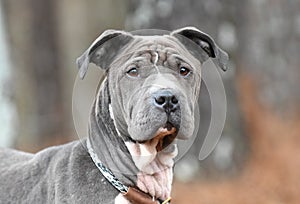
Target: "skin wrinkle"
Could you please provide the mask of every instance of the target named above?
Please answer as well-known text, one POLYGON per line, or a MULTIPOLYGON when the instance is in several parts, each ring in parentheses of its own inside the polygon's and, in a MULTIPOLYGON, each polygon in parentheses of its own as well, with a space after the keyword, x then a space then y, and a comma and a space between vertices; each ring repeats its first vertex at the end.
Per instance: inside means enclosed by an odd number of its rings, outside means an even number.
POLYGON ((156 68, 158 75, 160 72, 157 65, 159 59, 159 55, 158 52, 154 52, 155 59, 153 63, 155 68, 156 68))
MULTIPOLYGON (((161 196, 162 198, 166 198, 170 196, 171 186, 171 181, 173 176, 172 173, 172 169, 173 163, 168 165, 170 166, 167 168, 164 167, 163 169, 158 168, 159 165, 163 165, 161 161, 161 156, 165 156, 165 154, 163 154, 159 153, 158 160, 153 161, 149 166, 155 170, 157 172, 152 175, 154 178, 151 179, 151 175, 147 174, 146 174, 142 177, 138 177, 138 181, 140 179, 145 179, 144 181, 140 181, 139 184, 146 183, 150 182, 150 184, 152 181, 154 187, 155 190, 156 188, 155 195, 156 196, 161 196), (162 190, 157 190, 157 189, 161 189, 162 190)), ((145 189, 145 185, 144 185, 140 187, 145 189)), ((147 187, 152 189, 150 185, 150 188, 149 186, 147 187)))
POLYGON ((145 152, 139 150, 144 149, 148 149, 150 154, 154 154, 152 156, 153 160, 146 166, 138 167, 140 170, 137 176, 137 186, 142 190, 152 195, 163 199, 167 199, 170 195, 171 191, 171 187, 173 176, 173 172, 172 168, 174 163, 173 159, 177 154, 177 148, 173 149, 173 152, 170 153, 162 151, 157 153, 155 149, 156 143, 150 144, 150 146, 146 144, 142 144, 130 142, 125 143, 129 150, 134 160, 138 158, 145 160, 145 152))
MULTIPOLYGON (((98 93, 96 97, 96 104, 95 111, 95 115, 98 115, 100 112, 99 108, 100 108, 99 102, 101 91, 98 91, 98 93)), ((102 82, 99 88, 99 90, 102 90, 104 85, 105 85, 107 78, 108 77, 105 77, 102 82)))
MULTIPOLYGON (((102 144, 105 145, 106 149, 110 149, 110 144, 111 146, 110 141, 108 143, 106 139, 104 139, 103 141, 102 139, 102 144)), ((110 157, 107 158, 113 158, 113 156, 109 150, 108 153, 110 157)), ((109 163, 108 162, 106 159, 106 156, 104 159, 105 159, 105 164, 109 163)))

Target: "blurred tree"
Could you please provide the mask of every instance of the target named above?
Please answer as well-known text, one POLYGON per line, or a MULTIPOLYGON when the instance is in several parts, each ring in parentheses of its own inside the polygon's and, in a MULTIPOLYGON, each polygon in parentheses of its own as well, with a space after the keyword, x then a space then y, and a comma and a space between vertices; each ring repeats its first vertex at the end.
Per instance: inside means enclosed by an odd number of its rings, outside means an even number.
POLYGON ((77 138, 73 127, 72 112, 72 93, 73 85, 77 72, 75 61, 95 38, 107 28, 123 29, 127 6, 127 1, 119 0, 92 0, 88 1, 74 0, 49 1, 45 0, 26 0, 22 1, 14 0, 3 0, 2 2, 8 39, 11 48, 12 64, 12 77, 15 99, 17 106, 18 120, 19 122, 16 131, 17 136, 15 144, 17 148, 29 151, 35 151, 47 146, 62 143, 72 139, 77 138))
POLYGON ((276 112, 279 116, 289 117, 293 115, 298 117, 298 113, 300 100, 300 94, 299 90, 300 84, 300 60, 299 56, 300 50, 300 1, 276 1, 267 0, 263 1, 246 1, 242 6, 240 12, 241 19, 239 40, 241 51, 238 60, 243 72, 254 80, 257 87, 258 97, 259 102, 263 104, 271 110, 276 112))
POLYGON ((11 73, 11 68, 9 58, 9 52, 7 42, 3 17, 2 6, 0 2, 0 63, 1 61, 0 70, 0 127, 0 146, 8 147, 12 145, 15 138, 15 131, 17 125, 15 119, 16 109, 14 101, 12 99, 12 91, 11 84, 12 86, 11 73))
POLYGON ((62 84, 60 75, 59 52, 57 45, 57 23, 55 17, 55 1, 39 0, 28 0, 24 1, 4 1, 6 16, 8 21, 7 25, 10 36, 10 40, 13 48, 12 51, 13 66, 19 68, 14 70, 13 80, 15 84, 15 94, 19 116, 19 134, 23 136, 18 138, 16 145, 20 148, 23 146, 31 150, 39 148, 49 141, 54 141, 64 133, 64 123, 65 115, 62 106, 62 84))

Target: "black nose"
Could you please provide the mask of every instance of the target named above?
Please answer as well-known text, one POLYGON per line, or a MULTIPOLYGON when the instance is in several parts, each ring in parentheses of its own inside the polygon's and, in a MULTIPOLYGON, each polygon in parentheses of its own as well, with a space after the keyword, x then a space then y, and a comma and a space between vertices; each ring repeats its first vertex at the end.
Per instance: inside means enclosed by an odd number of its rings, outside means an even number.
POLYGON ((179 106, 179 102, 175 95, 170 91, 168 90, 161 90, 163 91, 159 91, 154 94, 155 103, 154 103, 156 107, 157 107, 163 110, 167 113, 174 112, 179 106))

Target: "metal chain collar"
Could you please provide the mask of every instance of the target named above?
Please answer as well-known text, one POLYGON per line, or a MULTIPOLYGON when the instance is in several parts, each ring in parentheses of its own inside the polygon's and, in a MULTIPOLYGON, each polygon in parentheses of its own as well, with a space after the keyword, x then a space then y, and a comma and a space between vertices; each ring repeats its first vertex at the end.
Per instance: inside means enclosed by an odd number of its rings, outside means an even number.
POLYGON ((96 165, 97 167, 105 178, 118 190, 122 193, 126 193, 128 191, 128 187, 125 185, 115 177, 113 173, 107 168, 106 168, 100 160, 97 155, 94 151, 88 138, 87 140, 87 145, 88 151, 93 161, 96 165))

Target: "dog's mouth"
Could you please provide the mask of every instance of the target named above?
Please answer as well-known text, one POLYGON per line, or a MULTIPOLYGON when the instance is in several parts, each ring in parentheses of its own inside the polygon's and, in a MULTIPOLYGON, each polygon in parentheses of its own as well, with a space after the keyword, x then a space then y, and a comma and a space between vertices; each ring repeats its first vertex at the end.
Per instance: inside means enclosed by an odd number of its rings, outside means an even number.
POLYGON ((157 152, 159 152, 161 151, 172 143, 175 139, 177 135, 178 131, 176 127, 169 122, 167 122, 164 127, 159 128, 152 139, 145 141, 139 141, 139 143, 148 145, 153 147, 154 145, 155 147, 157 152))
POLYGON ((159 128, 156 132, 153 138, 143 141, 129 141, 125 142, 126 145, 129 151, 132 156, 132 158, 139 170, 147 173, 152 175, 155 168, 151 166, 151 162, 154 162, 158 153, 160 152, 163 154, 160 154, 168 157, 161 157, 159 162, 163 162, 166 166, 170 165, 170 159, 174 158, 177 154, 177 150, 176 145, 172 145, 178 133, 179 128, 176 127, 170 123, 166 123, 164 126, 159 128))
POLYGON ((168 146, 173 142, 177 135, 177 130, 172 124, 168 123, 167 123, 164 128, 160 128, 157 132, 155 137, 151 140, 158 140, 156 147, 157 152, 161 151, 162 150, 168 146))

